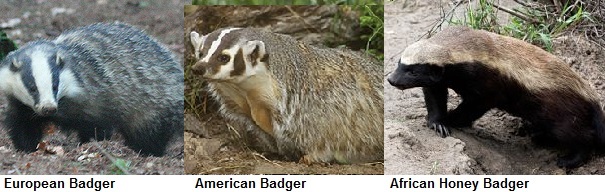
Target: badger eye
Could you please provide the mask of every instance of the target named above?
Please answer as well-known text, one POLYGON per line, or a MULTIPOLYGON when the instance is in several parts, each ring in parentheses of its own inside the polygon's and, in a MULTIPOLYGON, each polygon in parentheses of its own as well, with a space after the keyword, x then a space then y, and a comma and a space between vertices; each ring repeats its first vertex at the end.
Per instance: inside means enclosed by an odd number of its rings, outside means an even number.
POLYGON ((218 59, 219 62, 223 62, 224 63, 229 62, 230 58, 230 56, 225 54, 220 54, 222 55, 219 55, 217 59, 218 59))

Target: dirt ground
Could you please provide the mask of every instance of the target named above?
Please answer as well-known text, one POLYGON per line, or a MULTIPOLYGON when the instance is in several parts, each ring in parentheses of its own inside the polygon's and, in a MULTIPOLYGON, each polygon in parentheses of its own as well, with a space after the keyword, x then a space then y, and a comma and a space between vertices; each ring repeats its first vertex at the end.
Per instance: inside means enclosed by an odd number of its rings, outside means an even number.
MULTIPOLYGON (((181 61, 184 49, 182 41, 183 7, 187 0, 91 0, 86 1, 72 0, 61 1, 43 0, 4 0, 0 5, 0 25, 17 44, 21 45, 38 38, 53 38, 59 35, 64 30, 97 22, 108 22, 119 21, 128 23, 143 29, 149 34, 168 46, 177 56, 181 61)), ((38 152, 28 154, 15 151, 5 130, 0 126, 0 174, 114 174, 119 172, 109 159, 108 154, 116 158, 122 159, 130 163, 127 170, 132 174, 183 174, 183 140, 181 136, 175 136, 164 157, 149 157, 141 156, 123 145, 123 139, 117 134, 109 141, 88 143, 79 145, 76 134, 64 133, 60 130, 43 138, 49 145, 61 148, 64 154, 50 154, 38 152)), ((6 109, 4 99, 0 103, 0 114, 6 109)))
MULTIPOLYGON (((588 163, 574 170, 566 170, 558 168, 555 163, 559 152, 555 149, 542 147, 534 145, 527 136, 521 136, 519 129, 523 126, 522 120, 493 109, 473 124, 473 128, 463 130, 453 129, 453 136, 444 139, 437 136, 435 132, 427 128, 425 120, 426 112, 422 91, 418 88, 402 91, 396 89, 385 82, 385 174, 605 174, 605 156, 597 155, 588 163)), ((420 39, 441 18, 442 10, 447 13, 452 7, 449 1, 432 0, 428 1, 413 0, 385 2, 385 75, 394 70, 399 56, 406 46, 420 39)), ((605 70, 602 61, 605 51, 600 47, 591 43, 581 36, 565 35, 554 39, 555 54, 571 65, 571 67, 596 88, 601 97, 601 102, 605 102, 605 70)), ((448 108, 456 107, 459 100, 451 90, 448 108)), ((500 4, 509 7, 516 6, 512 0, 500 0, 500 4)), ((464 4, 456 10, 456 15, 461 15, 468 4, 464 4)))
MULTIPOLYGON (((208 111, 199 119, 193 114, 185 114, 185 173, 190 174, 323 174, 383 174, 384 168, 382 162, 350 165, 328 164, 316 164, 308 165, 295 162, 282 161, 276 158, 266 157, 247 147, 238 133, 224 120, 212 110, 216 110, 216 106, 210 106, 208 111)), ((306 9, 293 6, 291 10, 298 13, 294 15, 283 9, 251 7, 244 8, 222 7, 193 9, 191 14, 186 13, 185 24, 185 34, 192 30, 208 32, 221 27, 266 27, 272 30, 287 34, 297 34, 292 36, 312 42, 319 39, 324 39, 329 32, 331 20, 334 16, 330 9, 306 9), (303 24, 301 17, 307 19, 303 24), (309 35, 309 31, 316 32, 309 35), (208 29, 209 25, 214 28, 208 29), (307 33, 305 36, 300 33, 307 33), (224 14, 226 18, 221 18, 224 14)), ((191 56, 191 46, 187 44, 186 59, 186 63, 190 63, 193 58, 187 58, 191 56)), ((342 26, 354 27, 354 21, 342 26)))

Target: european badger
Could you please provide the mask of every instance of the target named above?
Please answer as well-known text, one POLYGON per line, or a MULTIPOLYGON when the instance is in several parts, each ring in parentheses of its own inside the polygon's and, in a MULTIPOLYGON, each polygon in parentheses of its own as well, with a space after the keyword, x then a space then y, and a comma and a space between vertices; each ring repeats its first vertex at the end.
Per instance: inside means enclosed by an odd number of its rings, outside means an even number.
POLYGON ((169 139, 175 131, 183 129, 183 70, 170 51, 140 30, 128 25, 119 23, 107 24, 99 23, 65 32, 53 41, 43 40, 34 41, 11 53, 2 61, 0 68, 0 87, 8 99, 8 107, 4 123, 17 150, 28 152, 34 151, 43 134, 43 127, 52 122, 64 129, 76 131, 82 143, 91 139, 102 140, 110 137, 114 128, 124 136, 126 145, 138 152, 158 156, 162 155, 169 139))
POLYGON ((291 37, 257 29, 244 29, 231 28, 218 30, 204 36, 191 32, 191 39, 198 61, 191 69, 206 80, 210 91, 221 104, 220 111, 226 118, 242 129, 247 129, 257 141, 253 145, 264 147, 266 151, 275 152, 290 160, 298 160, 303 163, 323 162, 352 163, 378 161, 383 160, 383 88, 381 82, 382 65, 375 60, 361 56, 351 51, 336 49, 320 49, 298 41, 291 37))
POLYGON ((528 43, 509 37, 463 27, 451 27, 428 39, 417 42, 406 48, 402 55, 396 70, 388 76, 388 83, 400 89, 406 89, 414 87, 423 87, 424 96, 428 112, 427 123, 430 128, 435 129, 443 138, 450 135, 449 127, 468 127, 490 109, 497 108, 529 121, 544 138, 554 139, 557 145, 568 150, 569 154, 561 157, 557 162, 558 166, 571 168, 579 166, 586 161, 590 153, 596 146, 605 142, 604 119, 597 93, 561 60, 545 51, 528 43), (448 112, 446 107, 449 87, 462 97, 462 101, 457 108, 448 112))

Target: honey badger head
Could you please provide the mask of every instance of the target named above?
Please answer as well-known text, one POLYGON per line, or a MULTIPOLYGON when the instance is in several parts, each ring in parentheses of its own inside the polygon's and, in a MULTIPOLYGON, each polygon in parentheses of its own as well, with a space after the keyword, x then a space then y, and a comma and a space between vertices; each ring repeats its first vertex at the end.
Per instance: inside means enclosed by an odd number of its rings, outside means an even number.
POLYGON ((391 85, 401 89, 406 89, 416 87, 426 87, 434 85, 441 81, 444 71, 443 63, 453 62, 449 55, 449 51, 437 45, 429 43, 425 40, 421 40, 407 47, 404 51, 398 63, 396 70, 388 76, 387 80, 391 85))
POLYGON ((9 54, 2 62, 0 66, 0 89, 8 96, 16 99, 23 104, 31 108, 38 115, 45 116, 54 114, 58 108, 58 102, 62 97, 78 93, 78 83, 73 73, 65 67, 65 62, 58 47, 54 43, 46 41, 38 41, 29 44, 9 54))
POLYGON ((264 42, 257 39, 247 38, 245 29, 233 28, 228 28, 215 31, 207 35, 201 36, 195 31, 191 32, 190 36, 194 49, 197 62, 192 68, 195 73, 208 80, 229 81, 238 83, 254 75, 266 73, 268 68, 268 55, 266 51, 264 42))

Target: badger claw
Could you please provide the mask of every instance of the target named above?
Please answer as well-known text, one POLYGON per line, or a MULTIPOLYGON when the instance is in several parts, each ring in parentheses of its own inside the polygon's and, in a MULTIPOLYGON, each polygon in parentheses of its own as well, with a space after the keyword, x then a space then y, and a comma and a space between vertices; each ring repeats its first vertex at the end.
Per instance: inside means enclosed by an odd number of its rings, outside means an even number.
POLYGON ((441 124, 436 123, 432 123, 429 128, 435 130, 438 135, 443 138, 450 136, 451 132, 450 132, 449 128, 446 127, 441 124))

